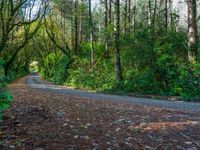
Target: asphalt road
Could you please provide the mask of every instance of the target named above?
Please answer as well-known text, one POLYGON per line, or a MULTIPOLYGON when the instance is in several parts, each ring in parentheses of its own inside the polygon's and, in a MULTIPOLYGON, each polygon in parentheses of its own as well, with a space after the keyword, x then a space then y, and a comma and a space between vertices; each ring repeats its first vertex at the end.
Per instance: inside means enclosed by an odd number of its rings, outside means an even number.
POLYGON ((145 98, 140 98, 127 96, 123 96, 104 94, 100 93, 90 92, 80 90, 76 90, 63 87, 55 85, 45 83, 39 76, 33 75, 34 76, 29 76, 27 80, 27 84, 32 88, 38 89, 45 90, 58 93, 71 95, 72 96, 77 96, 85 98, 88 98, 92 100, 100 100, 111 101, 124 102, 128 102, 133 104, 151 106, 155 106, 164 108, 169 109, 185 111, 190 112, 200 113, 200 103, 187 102, 177 101, 160 100, 145 98))

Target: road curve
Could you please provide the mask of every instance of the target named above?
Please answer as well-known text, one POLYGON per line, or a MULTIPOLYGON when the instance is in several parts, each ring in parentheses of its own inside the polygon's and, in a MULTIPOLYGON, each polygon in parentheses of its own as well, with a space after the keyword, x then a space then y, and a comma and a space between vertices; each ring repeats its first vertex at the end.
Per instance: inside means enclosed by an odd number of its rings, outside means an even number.
POLYGON ((164 108, 169 109, 173 109, 183 111, 191 112, 200 113, 200 103, 187 102, 177 101, 160 100, 145 98, 140 98, 127 96, 123 96, 104 94, 100 93, 90 92, 80 90, 76 90, 62 87, 60 86, 48 84, 43 81, 39 76, 29 76, 27 80, 27 84, 32 88, 45 90, 58 93, 71 95, 72 96, 77 96, 91 99, 92 100, 107 100, 121 102, 128 102, 133 104, 151 106, 155 106, 164 108))

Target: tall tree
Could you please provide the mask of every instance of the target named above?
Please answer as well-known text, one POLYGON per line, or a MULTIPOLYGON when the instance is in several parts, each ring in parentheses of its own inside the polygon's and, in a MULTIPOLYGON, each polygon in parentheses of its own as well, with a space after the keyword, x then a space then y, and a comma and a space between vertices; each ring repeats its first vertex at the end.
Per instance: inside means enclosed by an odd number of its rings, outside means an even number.
POLYGON ((188 53, 188 60, 191 62, 195 61, 197 58, 197 8, 197 4, 196 0, 189 0, 187 1, 188 7, 188 50, 189 48, 188 53))
POLYGON ((89 10, 89 23, 90 37, 90 60, 91 58, 90 63, 90 64, 91 69, 94 63, 94 49, 93 34, 93 26, 92 13, 92 9, 91 0, 88 0, 89 10))
POLYGON ((157 0, 155 0, 154 6, 154 10, 152 18, 152 24, 151 22, 152 26, 152 31, 154 34, 156 26, 156 21, 157 9, 158 5, 157 7, 157 0))
POLYGON ((112 0, 109 0, 109 23, 111 26, 112 22, 112 0))
POLYGON ((148 2, 149 7, 148 5, 149 10, 148 13, 149 11, 148 20, 149 20, 148 23, 151 28, 151 24, 152 12, 152 5, 150 0, 148 2))
POLYGON ((124 37, 126 35, 127 31, 127 23, 128 9, 128 0, 125 0, 124 13, 124 37))
POLYGON ((115 0, 115 18, 114 31, 115 39, 114 43, 115 47, 114 45, 115 49, 114 47, 115 53, 114 51, 115 59, 115 72, 117 81, 121 81, 123 80, 122 73, 121 63, 120 54, 120 40, 119 42, 120 36, 120 0, 115 0))
POLYGON ((75 0, 75 4, 74 11, 75 11, 74 14, 75 12, 74 17, 74 29, 75 27, 74 32, 74 53, 77 54, 78 52, 79 39, 77 38, 79 38, 78 25, 78 0, 75 0))
POLYGON ((134 16, 133 21, 133 31, 135 34, 136 24, 136 6, 134 6, 133 9, 133 18, 134 16))
POLYGON ((104 0, 105 10, 104 14, 105 13, 104 25, 105 31, 106 29, 105 34, 105 51, 108 52, 108 31, 107 33, 108 25, 108 0, 104 0))
POLYGON ((166 32, 168 29, 168 0, 165 0, 165 25, 164 25, 166 32))
POLYGON ((169 0, 169 9, 170 13, 169 11, 170 16, 169 20, 170 18, 170 29, 173 30, 174 29, 174 25, 173 12, 173 0, 169 0))
POLYGON ((128 0, 128 30, 130 33, 131 21, 131 0, 128 0))

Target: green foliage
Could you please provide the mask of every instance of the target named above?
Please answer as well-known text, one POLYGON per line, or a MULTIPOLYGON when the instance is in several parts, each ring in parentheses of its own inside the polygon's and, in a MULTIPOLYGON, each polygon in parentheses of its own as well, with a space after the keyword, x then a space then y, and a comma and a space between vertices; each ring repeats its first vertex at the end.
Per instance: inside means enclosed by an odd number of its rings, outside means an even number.
POLYGON ((127 71, 126 78, 124 81, 124 86, 123 88, 126 93, 134 93, 149 94, 154 93, 154 94, 160 90, 157 87, 156 83, 154 79, 154 72, 149 69, 142 72, 136 71, 131 70, 127 71))
POLYGON ((10 103, 12 99, 12 97, 6 90, 6 79, 4 75, 3 76, 4 72, 2 67, 3 63, 3 62, 4 61, 0 60, 0 119, 2 119, 2 114, 4 110, 8 108, 10 103))
POLYGON ((59 61, 58 59, 57 65, 56 63, 54 71, 53 75, 54 74, 52 78, 50 79, 53 81, 57 84, 64 84, 64 83, 66 79, 68 74, 68 70, 71 64, 70 60, 71 59, 65 56, 63 56, 59 61))
MULTIPOLYGON (((78 3, 78 7, 72 2, 57 0, 53 0, 54 5, 60 8, 61 15, 65 15, 65 22, 63 25, 58 22, 57 17, 55 21, 53 16, 48 21, 48 28, 55 40, 53 45, 43 31, 39 33, 38 40, 38 52, 39 70, 42 75, 48 79, 58 84, 63 84, 79 88, 94 90, 108 91, 126 93, 133 93, 159 95, 172 96, 176 96, 188 100, 198 100, 199 96, 198 85, 199 87, 199 63, 189 65, 188 59, 187 32, 184 28, 178 27, 179 13, 174 10, 170 12, 171 22, 167 25, 171 26, 166 31, 164 15, 162 11, 164 3, 160 5, 152 16, 145 15, 145 9, 147 5, 156 5, 154 2, 146 3, 146 0, 141 0, 133 10, 135 14, 133 24, 126 23, 126 34, 120 33, 120 52, 123 74, 123 81, 116 82, 114 70, 114 47, 115 47, 113 19, 109 20, 107 26, 101 18, 104 13, 102 9, 98 9, 92 15, 94 54, 94 64, 91 64, 91 46, 89 33, 90 25, 88 14, 88 5, 86 2, 78 3), (69 57, 59 57, 58 50, 60 46, 67 50, 64 55, 69 57), (78 40, 76 40, 76 26, 80 22, 81 32, 78 31, 78 40), (76 15, 77 22, 69 17, 76 15), (61 6, 68 6, 69 10, 63 9, 61 6), (79 47, 75 52, 75 45, 79 47), (104 49, 108 45, 108 52, 104 49)), ((121 27, 120 31, 125 31, 125 16, 123 15, 120 23, 121 27)), ((124 3, 120 5, 124 8, 124 3)), ((122 14, 126 13, 123 9, 122 14)))
POLYGON ((181 96, 181 98, 185 99, 186 100, 192 101, 196 100, 196 101, 200 99, 200 67, 200 63, 197 63, 193 64, 182 66, 179 69, 179 77, 175 83, 174 88, 175 92, 177 92, 177 94, 181 96))
POLYGON ((61 58, 57 58, 55 54, 52 53, 45 57, 43 62, 38 64, 38 69, 41 75, 51 81, 57 84, 64 84, 66 77, 68 73, 68 69, 71 64, 71 59, 69 57, 63 56, 61 58))
POLYGON ((97 63, 91 70, 90 66, 90 44, 86 42, 82 45, 80 53, 72 59, 66 57, 62 57, 57 60, 55 55, 51 53, 45 59, 44 66, 40 68, 42 75, 56 83, 83 89, 93 90, 118 93, 126 93, 149 94, 153 95, 176 96, 181 99, 188 100, 199 100, 200 96, 200 63, 193 64, 188 65, 187 58, 187 49, 185 41, 187 40, 186 34, 183 32, 174 32, 172 31, 162 35, 157 35, 157 32, 153 37, 151 31, 147 28, 140 30, 133 35, 128 35, 120 40, 124 81, 120 83, 117 83, 114 76, 113 59, 104 58, 104 46, 98 43, 94 43, 95 49, 95 55, 97 63))
POLYGON ((44 58, 43 57, 42 65, 42 69, 41 67, 40 72, 43 76, 47 76, 48 78, 52 78, 54 74, 55 69, 54 71, 53 67, 54 69, 57 61, 56 56, 54 53, 51 53, 48 55, 44 58))
POLYGON ((141 30, 134 35, 122 40, 122 45, 126 45, 123 51, 123 61, 125 68, 124 74, 125 78, 123 87, 124 91, 130 93, 153 94, 173 96, 177 96, 182 99, 189 100, 197 100, 200 98, 199 89, 199 63, 188 65, 187 58, 187 49, 185 41, 186 41, 186 37, 184 32, 170 32, 164 35, 157 35, 157 37, 152 37, 148 29, 143 29, 145 30, 141 30))
POLYGON ((106 90, 112 88, 113 84, 115 80, 114 79, 114 72, 111 71, 112 68, 105 65, 107 65, 106 63, 102 63, 101 65, 101 69, 99 70, 88 71, 88 70, 82 68, 78 68, 74 70, 75 69, 70 69, 68 70, 69 74, 65 83, 66 85, 71 86, 78 88, 93 90, 101 91, 106 90))

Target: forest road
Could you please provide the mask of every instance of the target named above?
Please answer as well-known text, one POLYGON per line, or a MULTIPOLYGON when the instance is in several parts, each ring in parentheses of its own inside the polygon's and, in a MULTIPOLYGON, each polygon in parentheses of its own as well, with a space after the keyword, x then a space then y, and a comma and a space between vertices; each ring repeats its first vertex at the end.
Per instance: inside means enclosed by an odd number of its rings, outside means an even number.
POLYGON ((184 111, 189 112, 200 113, 200 103, 189 102, 175 101, 163 100, 159 100, 147 98, 142 98, 126 96, 122 96, 105 94, 100 93, 90 92, 79 90, 70 89, 68 88, 50 84, 47 83, 40 78, 40 76, 34 75, 30 75, 27 80, 27 84, 32 88, 44 90, 51 92, 53 92, 70 95, 71 96, 76 96, 93 100, 115 101, 118 102, 127 102, 131 104, 141 105, 150 106, 154 106, 163 108, 168 109, 184 111))

